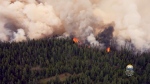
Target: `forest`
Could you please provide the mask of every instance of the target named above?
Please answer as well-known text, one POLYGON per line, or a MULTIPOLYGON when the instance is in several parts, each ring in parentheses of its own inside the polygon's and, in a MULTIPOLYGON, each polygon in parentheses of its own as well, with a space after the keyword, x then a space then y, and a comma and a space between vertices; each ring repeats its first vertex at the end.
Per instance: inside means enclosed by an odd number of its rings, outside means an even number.
POLYGON ((112 47, 109 53, 104 49, 100 49, 86 46, 82 46, 78 45, 75 43, 73 43, 72 39, 67 38, 67 39, 45 38, 46 39, 32 40, 25 42, 18 42, 20 43, 13 42, 12 43, 6 42, 1 42, 0 45, 0 84, 150 84, 150 52, 145 52, 141 54, 137 53, 136 54, 131 50, 125 49, 127 48, 122 48, 121 50, 117 50, 112 47), (125 73, 126 67, 128 64, 132 64, 134 68, 134 75, 129 77, 125 73))

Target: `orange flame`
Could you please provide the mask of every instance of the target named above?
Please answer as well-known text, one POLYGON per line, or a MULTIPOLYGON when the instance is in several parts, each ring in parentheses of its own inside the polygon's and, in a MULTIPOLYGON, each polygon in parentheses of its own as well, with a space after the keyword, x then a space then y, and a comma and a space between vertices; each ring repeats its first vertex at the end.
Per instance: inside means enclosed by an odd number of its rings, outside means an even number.
POLYGON ((106 50, 108 53, 110 52, 110 48, 109 46, 106 50))
POLYGON ((78 39, 74 37, 73 40, 73 42, 78 43, 80 41, 78 39))

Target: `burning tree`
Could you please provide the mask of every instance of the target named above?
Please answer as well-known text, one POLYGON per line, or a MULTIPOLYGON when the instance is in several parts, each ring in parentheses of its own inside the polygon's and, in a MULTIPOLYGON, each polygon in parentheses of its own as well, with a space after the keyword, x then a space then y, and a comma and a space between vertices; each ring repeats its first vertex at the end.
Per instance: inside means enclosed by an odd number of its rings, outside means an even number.
POLYGON ((78 43, 79 41, 79 39, 75 37, 74 36, 73 41, 74 43, 78 43))
POLYGON ((110 51, 110 47, 107 47, 106 51, 109 53, 110 51))

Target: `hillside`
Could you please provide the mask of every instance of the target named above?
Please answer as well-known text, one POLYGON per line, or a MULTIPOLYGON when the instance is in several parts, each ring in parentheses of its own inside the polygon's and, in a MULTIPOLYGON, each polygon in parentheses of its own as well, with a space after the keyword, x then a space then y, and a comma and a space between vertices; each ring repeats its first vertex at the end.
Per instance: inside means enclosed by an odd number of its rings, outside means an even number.
POLYGON ((149 52, 141 54, 133 54, 133 52, 126 49, 123 49, 119 51, 114 50, 112 49, 109 54, 104 50, 100 50, 98 49, 85 46, 78 46, 77 44, 73 43, 71 39, 42 39, 38 40, 32 40, 27 42, 11 43, 0 43, 0 83, 3 84, 9 84, 7 83, 16 84, 35 84, 40 83, 59 84, 57 83, 64 84, 71 84, 75 83, 76 84, 150 84, 150 54, 149 52), (130 77, 126 76, 125 72, 126 66, 126 65, 131 64, 134 66, 134 75, 130 77))

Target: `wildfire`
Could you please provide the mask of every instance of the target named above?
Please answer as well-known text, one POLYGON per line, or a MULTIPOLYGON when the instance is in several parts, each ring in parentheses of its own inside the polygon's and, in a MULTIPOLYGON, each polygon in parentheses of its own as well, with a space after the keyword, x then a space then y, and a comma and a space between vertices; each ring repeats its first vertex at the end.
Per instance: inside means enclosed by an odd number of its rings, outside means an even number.
POLYGON ((74 37, 73 40, 73 42, 78 43, 80 41, 78 39, 74 37))
POLYGON ((107 47, 106 51, 109 53, 110 51, 110 47, 107 47))

